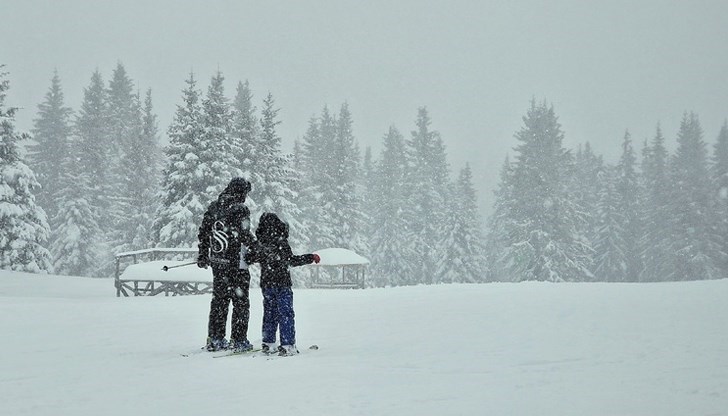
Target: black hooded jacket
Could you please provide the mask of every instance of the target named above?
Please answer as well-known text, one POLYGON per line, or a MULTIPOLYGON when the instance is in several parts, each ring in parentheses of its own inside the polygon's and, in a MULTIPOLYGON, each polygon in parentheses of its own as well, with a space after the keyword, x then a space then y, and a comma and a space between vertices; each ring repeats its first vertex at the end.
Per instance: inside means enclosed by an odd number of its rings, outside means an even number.
POLYGON ((264 213, 261 217, 256 233, 257 241, 251 246, 246 258, 247 264, 260 263, 261 267, 261 288, 276 287, 291 287, 292 283, 289 268, 314 263, 314 254, 294 255, 288 241, 288 225, 272 213, 264 213))
POLYGON ((204 215, 198 234, 198 246, 200 257, 208 258, 213 266, 217 266, 235 268, 239 268, 241 245, 249 246, 253 243, 254 238, 250 230, 250 219, 249 210, 244 204, 247 194, 250 189, 250 184, 242 178, 234 178, 217 199, 211 203, 204 215))

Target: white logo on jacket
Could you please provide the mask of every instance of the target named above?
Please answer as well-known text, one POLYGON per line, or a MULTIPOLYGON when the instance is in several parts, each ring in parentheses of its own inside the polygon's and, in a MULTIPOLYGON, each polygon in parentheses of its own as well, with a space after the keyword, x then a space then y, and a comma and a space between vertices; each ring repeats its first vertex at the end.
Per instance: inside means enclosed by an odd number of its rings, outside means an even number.
POLYGON ((229 245, 229 238, 226 232, 226 227, 223 222, 218 220, 214 223, 211 237, 212 241, 212 245, 211 250, 215 253, 222 253, 226 251, 229 245))

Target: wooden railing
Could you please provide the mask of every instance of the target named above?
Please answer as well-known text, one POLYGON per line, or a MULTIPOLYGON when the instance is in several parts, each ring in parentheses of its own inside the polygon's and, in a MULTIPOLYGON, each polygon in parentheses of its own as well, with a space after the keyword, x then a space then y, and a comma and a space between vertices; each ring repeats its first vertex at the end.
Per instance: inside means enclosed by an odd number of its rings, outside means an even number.
POLYGON ((116 255, 115 283, 117 297, 126 296, 153 296, 164 293, 165 296, 192 295, 212 293, 212 281, 178 281, 151 277, 147 278, 122 279, 123 270, 131 264, 161 260, 178 259, 194 259, 199 251, 195 248, 154 248, 121 253, 116 255))

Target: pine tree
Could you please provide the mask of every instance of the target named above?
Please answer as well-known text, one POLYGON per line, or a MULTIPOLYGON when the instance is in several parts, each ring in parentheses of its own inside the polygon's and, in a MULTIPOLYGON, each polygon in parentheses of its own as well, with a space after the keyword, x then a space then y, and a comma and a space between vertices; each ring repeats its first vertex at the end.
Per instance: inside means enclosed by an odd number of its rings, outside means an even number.
POLYGON ((123 65, 119 62, 114 70, 106 92, 107 106, 107 122, 106 129, 108 136, 108 164, 109 174, 107 180, 106 187, 110 190, 107 195, 108 205, 106 209, 110 222, 104 229, 107 240, 114 254, 132 248, 130 240, 136 230, 135 223, 131 220, 138 208, 138 199, 134 196, 139 191, 132 189, 139 173, 134 169, 138 167, 137 158, 138 154, 149 149, 139 148, 142 125, 139 99, 134 93, 134 85, 123 65))
POLYGON ((438 132, 430 129, 431 120, 427 109, 423 107, 418 110, 416 125, 417 129, 411 133, 411 139, 406 142, 407 146, 409 171, 407 182, 408 198, 410 202, 407 208, 407 222, 410 224, 416 256, 413 263, 416 268, 415 273, 422 283, 430 284, 442 281, 443 277, 438 273, 437 260, 441 254, 437 251, 444 241, 444 223, 448 195, 447 188, 449 181, 448 169, 443 142, 438 132))
POLYGON ((200 151, 203 134, 202 121, 202 108, 200 102, 200 94, 193 74, 190 74, 182 94, 183 104, 178 106, 172 123, 168 131, 170 143, 165 152, 167 162, 162 175, 162 190, 158 198, 162 202, 155 216, 154 228, 156 245, 160 247, 190 247, 196 245, 198 229, 210 198, 209 191, 211 185, 200 151))
POLYGON ((233 148, 235 141, 231 139, 232 123, 232 110, 224 92, 224 77, 219 71, 212 78, 205 97, 202 102, 202 136, 199 142, 197 175, 201 175, 203 181, 207 183, 206 192, 206 202, 214 199, 224 188, 232 177, 241 176, 240 162, 236 159, 237 153, 233 148))
POLYGON ((325 106, 320 117, 312 119, 302 144, 302 159, 305 171, 303 186, 304 201, 302 206, 305 207, 304 216, 309 224, 315 224, 310 231, 310 243, 312 247, 321 248, 339 247, 346 248, 365 254, 367 250, 367 242, 363 234, 366 226, 366 218, 361 209, 361 202, 357 186, 360 158, 359 151, 352 132, 352 121, 348 106, 344 104, 338 117, 325 106))
POLYGON ((263 103, 260 125, 260 132, 254 143, 255 152, 254 163, 255 188, 251 192, 251 198, 256 201, 259 213, 275 211, 279 202, 282 182, 283 161, 281 155, 281 139, 275 130, 280 121, 276 119, 279 109, 275 108, 274 97, 269 93, 263 103))
POLYGON ((302 209, 302 222, 313 225, 308 236, 310 246, 316 249, 331 248, 332 244, 329 238, 333 231, 329 229, 329 223, 324 220, 324 209, 322 201, 326 200, 323 195, 330 182, 324 165, 328 150, 328 143, 324 143, 324 138, 321 131, 322 125, 330 114, 325 107, 320 121, 316 116, 309 120, 309 126, 306 133, 302 139, 297 159, 300 168, 301 178, 300 192, 298 198, 298 204, 302 209))
POLYGON ((136 96, 134 106, 135 116, 129 120, 133 123, 130 127, 132 133, 129 139, 129 146, 125 151, 120 165, 122 182, 120 186, 121 202, 120 206, 124 215, 118 223, 114 253, 151 247, 152 243, 153 216, 156 206, 155 195, 158 190, 158 179, 157 162, 158 150, 157 145, 158 137, 156 117, 153 113, 151 90, 148 89, 143 107, 136 96))
POLYGON ((584 229, 580 231, 587 239, 593 247, 594 241, 596 243, 599 226, 599 195, 606 177, 605 167, 602 157, 594 154, 592 150, 591 146, 588 142, 583 145, 578 147, 575 159, 575 171, 572 179, 573 183, 571 187, 573 191, 574 199, 585 216, 584 229))
POLYGON ((673 236, 671 243, 671 251, 677 254, 673 267, 672 280, 712 279, 722 277, 720 266, 725 259, 718 243, 719 238, 712 226, 714 220, 711 208, 711 189, 708 172, 706 144, 703 140, 703 132, 696 114, 684 114, 678 135, 678 149, 670 164, 670 174, 672 185, 670 204, 670 214, 673 236))
POLYGON ((466 166, 462 169, 454 187, 455 190, 450 201, 451 210, 446 222, 446 236, 443 248, 444 254, 441 258, 442 262, 439 267, 443 282, 477 283, 485 281, 485 262, 482 232, 482 225, 478 212, 477 199, 472 179, 472 172, 468 163, 466 166))
POLYGON ((362 210, 362 201, 357 186, 360 175, 360 154, 358 145, 354 137, 352 127, 353 123, 352 116, 346 103, 341 106, 338 117, 334 144, 331 152, 333 157, 328 160, 332 163, 328 167, 334 191, 333 198, 330 202, 332 208, 328 213, 328 218, 334 230, 334 247, 347 248, 364 255, 368 254, 368 244, 365 235, 367 219, 366 215, 362 210))
POLYGON ((591 247, 585 237, 580 233, 586 220, 573 199, 568 186, 570 175, 574 173, 572 155, 562 147, 563 134, 552 107, 532 101, 530 109, 524 119, 524 126, 516 135, 519 144, 515 149, 518 154, 509 177, 512 182, 508 190, 510 200, 501 202, 504 206, 502 210, 508 217, 507 221, 501 220, 503 227, 500 232, 503 255, 499 263, 506 268, 493 270, 494 275, 514 280, 577 281, 591 279, 590 266, 591 247))
MULTIPOLYGON (((715 198, 715 211, 716 215, 715 232, 720 238, 719 244, 722 253, 728 253, 728 120, 723 124, 714 147, 713 160, 711 173, 714 185, 715 198)), ((723 262, 720 266, 724 273, 728 270, 728 262, 723 262)))
POLYGON ((76 118, 74 129, 78 161, 83 179, 79 178, 79 183, 87 184, 81 189, 84 193, 81 197, 95 215, 94 220, 104 236, 97 241, 97 248, 99 253, 104 253, 97 262, 97 271, 94 275, 107 275, 112 271, 113 261, 109 244, 108 233, 114 230, 119 215, 113 202, 118 200, 118 190, 111 185, 114 174, 113 168, 117 164, 111 160, 111 147, 109 131, 109 113, 107 103, 107 93, 100 73, 96 70, 92 75, 90 84, 84 91, 84 98, 76 118))
POLYGON ((412 234, 405 217, 405 213, 409 203, 406 197, 406 182, 408 170, 404 136, 392 125, 383 139, 383 150, 372 181, 378 207, 370 212, 370 220, 373 227, 369 245, 373 248, 370 255, 371 267, 371 283, 375 286, 396 286, 416 284, 418 276, 415 275, 414 268, 415 252, 412 243, 412 234))
POLYGON ((107 254, 102 252, 103 247, 101 243, 102 231, 99 225, 99 214, 96 207, 90 204, 87 196, 91 194, 91 178, 86 174, 80 163, 80 158, 73 156, 82 152, 80 140, 76 137, 72 137, 69 143, 69 156, 59 160, 61 173, 59 180, 58 205, 59 209, 52 222, 55 226, 55 236, 52 246, 53 263, 56 273, 63 275, 82 276, 102 276, 100 259, 107 254))
POLYGON ((0 269, 39 273, 52 272, 49 250, 45 246, 48 240, 50 231, 45 212, 36 203, 34 193, 40 186, 33 172, 20 156, 17 142, 31 138, 28 134, 22 134, 15 131, 15 114, 18 109, 11 107, 5 109, 5 100, 9 85, 4 69, 4 65, 0 65, 0 236, 0 269))
MULTIPOLYGON (((34 122, 33 137, 35 144, 28 146, 28 163, 35 174, 40 186, 36 196, 38 205, 42 207, 51 220, 59 210, 55 199, 58 197, 60 172, 58 160, 68 157, 68 144, 71 133, 70 117, 72 116, 72 110, 64 105, 64 95, 62 91, 60 78, 56 70, 52 79, 50 88, 46 94, 44 102, 38 105, 38 113, 34 122)), ((56 227, 51 226, 52 231, 56 227)))
POLYGON ((622 278, 626 281, 638 281, 642 266, 641 256, 638 249, 642 231, 640 213, 639 199, 640 193, 639 180, 636 168, 636 159, 633 148, 630 134, 626 131, 622 146, 622 155, 616 169, 617 177, 616 190, 618 194, 619 203, 618 208, 623 218, 624 223, 622 224, 623 234, 621 238, 624 244, 623 250, 624 254, 624 270, 622 278))
POLYGON ((260 124, 260 132, 256 141, 256 176, 259 180, 250 195, 258 202, 258 216, 264 212, 275 212, 289 225, 291 246, 297 251, 302 250, 307 246, 307 239, 308 229, 301 217, 301 209, 296 205, 297 194, 294 190, 299 172, 292 171, 290 167, 290 158, 283 155, 281 151, 281 140, 275 128, 281 122, 276 118, 280 109, 275 108, 275 100, 269 92, 263 103, 260 124))
POLYGON ((512 260, 507 257, 511 242, 508 231, 515 228, 515 215, 511 214, 514 179, 513 167, 507 155, 500 171, 498 188, 494 191, 495 199, 492 215, 488 218, 487 227, 488 231, 485 243, 487 281, 507 281, 512 279, 506 272, 511 266, 505 262, 512 260))
MULTIPOLYGON (((359 186, 362 191, 362 210, 371 215, 379 207, 380 203, 379 195, 375 192, 375 160, 374 162, 371 146, 366 146, 364 156, 362 163, 361 171, 362 173, 359 179, 359 186)), ((373 223, 369 220, 366 229, 366 235, 370 235, 373 230, 370 226, 373 223)))
MULTIPOLYGON (((236 91, 236 95, 232 105, 232 126, 231 136, 233 155, 242 170, 241 174, 253 184, 253 192, 256 192, 260 179, 256 175, 258 171, 257 160, 257 142, 259 135, 258 121, 255 114, 256 109, 252 102, 253 96, 247 81, 245 83, 239 82, 236 91)), ((256 202, 250 194, 246 203, 250 207, 251 213, 258 212, 256 202)))
POLYGON ((621 194, 619 188, 621 176, 619 168, 608 166, 605 171, 599 193, 599 216, 597 233, 594 243, 594 275, 596 280, 616 282, 622 282, 626 280, 627 256, 627 245, 625 241, 627 217, 621 209, 622 205, 621 194))
MULTIPOLYGON (((138 128, 139 116, 137 98, 134 93, 134 85, 122 63, 118 63, 113 72, 107 91, 107 100, 108 122, 107 126, 110 148, 110 158, 112 162, 120 161, 133 144, 134 136, 138 135, 138 128)), ((122 176, 118 178, 111 178, 111 184, 116 185, 125 180, 123 168, 115 164, 114 168, 121 170, 115 174, 122 176)))
POLYGON ((335 115, 325 106, 315 131, 317 136, 313 136, 311 144, 305 143, 305 149, 309 155, 308 160, 308 166, 319 164, 318 168, 311 171, 310 180, 310 190, 316 194, 316 206, 311 214, 316 225, 312 240, 316 247, 324 248, 339 247, 339 240, 336 236, 341 235, 341 230, 337 229, 332 214, 335 208, 334 204, 338 195, 337 183, 334 176, 338 162, 336 158, 334 149, 336 145, 337 126, 338 122, 335 115))
POLYGON ((642 186, 645 191, 643 202, 643 232, 640 243, 640 253, 643 263, 643 267, 640 277, 640 281, 659 281, 668 279, 674 259, 670 247, 672 241, 669 209, 670 193, 670 187, 668 175, 668 153, 660 126, 658 124, 655 135, 650 144, 644 147, 642 162, 642 186))

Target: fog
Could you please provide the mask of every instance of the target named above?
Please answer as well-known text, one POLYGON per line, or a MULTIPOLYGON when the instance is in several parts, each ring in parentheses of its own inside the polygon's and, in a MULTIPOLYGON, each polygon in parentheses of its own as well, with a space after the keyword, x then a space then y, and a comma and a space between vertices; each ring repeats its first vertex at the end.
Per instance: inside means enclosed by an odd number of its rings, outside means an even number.
POLYGON ((671 147, 684 110, 699 114, 707 143, 713 143, 728 112, 728 49, 724 46, 728 35, 728 1, 629 1, 587 2, 575 0, 532 1, 309 1, 186 1, 0 0, 0 63, 5 63, 11 85, 7 104, 22 108, 17 117, 18 128, 28 131, 56 68, 61 78, 67 105, 77 110, 93 70, 99 69, 107 82, 116 63, 121 61, 141 92, 151 87, 161 131, 166 131, 191 70, 204 90, 218 68, 225 76, 228 97, 239 80, 249 80, 258 107, 269 90, 281 108, 279 132, 287 149, 306 131, 309 118, 326 106, 336 109, 346 100, 355 118, 354 133, 362 147, 371 146, 377 156, 383 134, 392 123, 405 133, 413 129, 418 106, 428 106, 433 121, 432 128, 441 132, 454 173, 468 161, 474 170, 482 211, 488 212, 501 164, 514 144, 513 134, 520 128, 531 99, 553 103, 565 133, 567 147, 587 141, 609 161, 616 159, 625 129, 629 129, 638 149, 660 123, 671 147))

